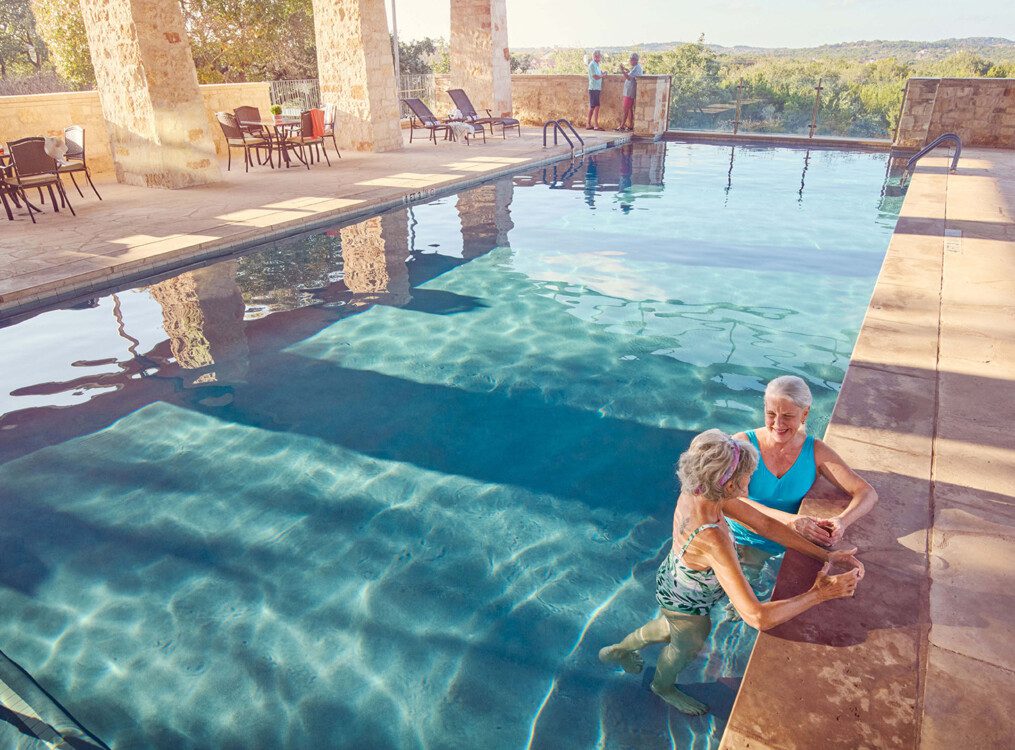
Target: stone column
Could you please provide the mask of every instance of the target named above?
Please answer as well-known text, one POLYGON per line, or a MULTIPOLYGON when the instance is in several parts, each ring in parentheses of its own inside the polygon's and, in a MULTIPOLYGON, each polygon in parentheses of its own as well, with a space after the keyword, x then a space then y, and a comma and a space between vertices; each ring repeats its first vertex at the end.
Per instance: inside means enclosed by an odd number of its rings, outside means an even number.
POLYGON ((498 247, 509 246, 508 232, 514 227, 510 212, 510 205, 513 198, 513 182, 508 178, 463 192, 458 196, 457 207, 461 222, 461 229, 463 236, 463 258, 470 260, 486 254, 498 247))
POLYGON ((150 286, 147 291, 162 307, 164 329, 169 337, 172 354, 179 367, 185 370, 204 370, 192 384, 232 384, 245 381, 249 362, 249 351, 243 322, 245 305, 235 278, 239 262, 231 259, 191 271, 150 286))
POLYGON ((396 150, 403 147, 392 54, 384 0, 313 0, 313 6, 319 78, 322 102, 337 104, 336 135, 340 148, 377 152, 396 150))
POLYGON ((359 307, 377 303, 400 307, 411 301, 411 295, 408 268, 406 264, 409 254, 407 209, 402 209, 372 218, 354 225, 341 228, 340 233, 342 246, 343 274, 346 287, 352 292, 363 296, 351 302, 350 306, 359 307))
POLYGON ((506 0, 451 0, 450 62, 451 74, 451 87, 464 89, 480 115, 485 115, 485 109, 490 109, 494 116, 511 114, 512 108, 511 78, 507 30, 506 0))
POLYGON ((92 60, 118 182, 148 187, 179 188, 219 181, 221 176, 180 7, 178 0, 80 0, 92 60))
POLYGON ((634 112, 634 127, 633 134, 638 137, 653 138, 661 136, 668 129, 669 105, 669 98, 671 83, 671 76, 667 75, 647 76, 638 78, 634 112))
POLYGON ((918 149, 926 145, 941 80, 928 78, 910 78, 907 82, 900 118, 893 145, 896 147, 918 149))

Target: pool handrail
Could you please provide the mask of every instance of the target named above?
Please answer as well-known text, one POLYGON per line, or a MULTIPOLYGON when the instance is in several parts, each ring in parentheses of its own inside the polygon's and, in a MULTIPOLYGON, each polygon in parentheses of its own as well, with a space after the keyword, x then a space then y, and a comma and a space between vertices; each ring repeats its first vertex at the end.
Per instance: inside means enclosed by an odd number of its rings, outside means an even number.
POLYGON ((924 147, 908 160, 904 172, 903 179, 909 176, 919 159, 926 155, 943 143, 947 141, 953 141, 955 144, 955 150, 949 171, 953 173, 956 171, 961 152, 962 146, 960 137, 955 133, 949 132, 941 135, 936 138, 929 144, 924 147))

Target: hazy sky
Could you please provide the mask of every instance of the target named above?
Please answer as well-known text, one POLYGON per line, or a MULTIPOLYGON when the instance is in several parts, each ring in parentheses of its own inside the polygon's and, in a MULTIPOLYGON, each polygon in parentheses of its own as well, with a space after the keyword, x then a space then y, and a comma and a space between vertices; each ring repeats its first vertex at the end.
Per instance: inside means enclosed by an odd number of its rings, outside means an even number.
MULTIPOLYGON (((1000 36, 1015 40, 1015 2, 1008 0, 784 0, 595 0, 507 0, 509 40, 512 47, 555 46, 605 46, 632 45, 641 42, 693 41, 703 32, 708 42, 729 46, 736 45, 805 47, 834 42, 880 39, 932 40, 967 36, 1000 36)), ((427 37, 448 37, 450 0, 397 0, 399 36, 405 40, 427 37)))

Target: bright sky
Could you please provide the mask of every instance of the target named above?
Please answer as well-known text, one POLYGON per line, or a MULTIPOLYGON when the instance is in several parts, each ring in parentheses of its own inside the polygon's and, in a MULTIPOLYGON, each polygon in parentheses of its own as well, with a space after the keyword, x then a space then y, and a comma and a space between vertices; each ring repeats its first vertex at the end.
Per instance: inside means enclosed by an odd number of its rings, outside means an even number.
MULTIPOLYGON (((930 40, 977 36, 1000 36, 1015 39, 1015 2, 1008 0, 743 0, 507 0, 509 41, 512 47, 567 46, 620 46, 649 42, 694 41, 703 32, 708 42, 728 46, 805 47, 837 42, 882 39, 930 40)), ((450 0, 397 0, 399 38, 449 37, 450 0)))

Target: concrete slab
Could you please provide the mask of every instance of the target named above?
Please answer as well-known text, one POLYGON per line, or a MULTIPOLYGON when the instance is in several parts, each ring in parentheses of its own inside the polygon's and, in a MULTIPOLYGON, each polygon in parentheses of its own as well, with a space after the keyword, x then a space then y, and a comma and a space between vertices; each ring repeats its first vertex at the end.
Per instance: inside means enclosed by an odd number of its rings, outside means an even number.
MULTIPOLYGON (((526 169, 571 154, 565 145, 543 149, 540 129, 522 128, 521 137, 495 138, 469 145, 458 142, 406 142, 402 150, 384 153, 343 152, 341 160, 332 156, 332 164, 271 170, 267 165, 225 172, 223 182, 180 190, 158 190, 101 181, 98 186, 103 198, 70 196, 78 217, 66 211, 52 213, 47 206, 34 225, 23 212, 12 222, 0 223, 0 315, 18 312, 110 283, 228 253, 249 244, 327 224, 345 222, 378 210, 430 199, 440 191, 452 192, 496 176, 526 169)), ((629 134, 584 134, 588 151, 631 140, 629 134)))
POLYGON ((1011 747, 1012 742, 1010 710, 1015 703, 1015 680, 1011 672, 932 646, 929 650, 927 673, 927 689, 924 701, 921 734, 923 748, 998 748, 1011 747))

